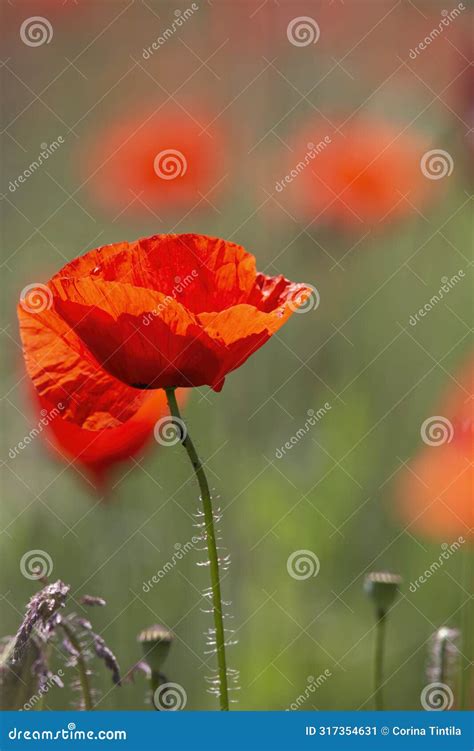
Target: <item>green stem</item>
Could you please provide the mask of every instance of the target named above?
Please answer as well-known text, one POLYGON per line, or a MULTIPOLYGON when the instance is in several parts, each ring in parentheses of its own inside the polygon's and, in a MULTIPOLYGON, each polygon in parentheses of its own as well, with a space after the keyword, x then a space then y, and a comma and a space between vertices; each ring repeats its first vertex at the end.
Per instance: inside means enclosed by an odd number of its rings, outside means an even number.
POLYGON ((448 639, 442 639, 440 646, 440 656, 439 661, 440 665, 439 670, 439 683, 447 684, 449 672, 448 665, 448 639))
POLYGON ((467 549, 463 551, 464 557, 463 564, 462 583, 463 589, 467 592, 469 596, 462 609, 461 616, 461 635, 462 655, 460 675, 460 686, 459 709, 469 709, 473 655, 473 640, 474 620, 473 612, 474 560, 474 552, 467 542, 467 549))
POLYGON ((81 643, 70 626, 62 620, 61 625, 73 647, 78 654, 77 659, 77 665, 79 676, 79 680, 81 688, 84 705, 84 710, 93 710, 93 705, 92 696, 86 661, 83 654, 81 643))
POLYGON ((181 441, 188 454, 196 475, 200 490, 204 516, 204 523, 210 567, 213 615, 214 619, 215 637, 218 665, 220 702, 220 709, 224 711, 229 710, 228 689, 224 631, 220 580, 219 563, 214 526, 214 520, 211 496, 208 483, 202 463, 181 417, 175 394, 175 390, 171 388, 166 390, 166 392, 170 412, 175 421, 181 436, 181 441))
POLYGON ((385 637, 386 611, 380 608, 377 612, 377 618, 375 638, 374 669, 374 701, 376 710, 380 711, 384 709, 383 694, 383 669, 384 647, 385 637))

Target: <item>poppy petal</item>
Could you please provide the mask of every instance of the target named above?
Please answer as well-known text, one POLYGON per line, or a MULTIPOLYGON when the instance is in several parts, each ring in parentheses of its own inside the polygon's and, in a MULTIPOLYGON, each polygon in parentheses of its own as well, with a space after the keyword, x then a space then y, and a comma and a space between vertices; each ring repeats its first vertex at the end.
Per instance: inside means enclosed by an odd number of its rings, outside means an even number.
MULTIPOLYGON (((73 365, 80 368, 81 358, 96 369, 98 363, 107 373, 133 389, 150 389, 209 385, 216 390, 221 390, 226 374, 240 365, 267 340, 312 293, 314 288, 291 282, 282 276, 270 277, 256 272, 254 257, 238 245, 207 236, 188 234, 184 235, 161 235, 99 248, 68 264, 49 281, 53 307, 51 315, 59 328, 54 332, 66 340, 76 355, 73 365)), ((48 390, 57 391, 61 384, 52 383, 63 366, 50 357, 43 372, 32 369, 35 385, 40 395, 49 398, 48 390)), ((86 422, 87 405, 82 405, 81 421, 86 422)), ((75 420, 74 411, 68 411, 65 418, 75 420)), ((91 415, 97 412, 95 405, 90 407, 91 415)))
MULTIPOLYGON (((60 413, 55 413, 47 400, 39 397, 39 404, 48 415, 48 423, 45 435, 48 444, 57 454, 88 475, 98 489, 106 491, 110 474, 117 465, 137 455, 153 437, 153 429, 158 419, 168 413, 167 399, 163 389, 152 392, 140 392, 142 402, 137 404, 137 409, 126 421, 112 428, 94 431, 85 429, 74 423, 64 419, 60 413)), ((187 391, 179 389, 177 393, 178 402, 182 405, 186 401, 187 391)))
POLYGON ((129 243, 119 243, 99 248, 67 264, 53 278, 53 282, 63 278, 84 278, 90 276, 97 280, 117 281, 152 290, 159 290, 163 295, 175 297, 187 308, 193 312, 218 311, 238 302, 245 302, 252 290, 256 279, 255 258, 240 246, 217 238, 210 238, 193 234, 176 235, 157 235, 129 243))
POLYGON ((80 279, 57 279, 51 283, 55 309, 83 340, 92 353, 112 375, 137 389, 163 388, 169 386, 180 386, 203 385, 206 380, 196 383, 200 373, 215 374, 220 364, 214 354, 212 341, 199 325, 197 319, 178 302, 160 293, 126 284, 84 278, 80 279))
POLYGON ((20 304, 18 311, 26 368, 38 392, 53 406, 61 405, 61 416, 91 430, 114 427, 128 419, 143 402, 143 394, 112 377, 97 363, 81 340, 54 311, 48 310, 38 313, 28 313, 20 304))

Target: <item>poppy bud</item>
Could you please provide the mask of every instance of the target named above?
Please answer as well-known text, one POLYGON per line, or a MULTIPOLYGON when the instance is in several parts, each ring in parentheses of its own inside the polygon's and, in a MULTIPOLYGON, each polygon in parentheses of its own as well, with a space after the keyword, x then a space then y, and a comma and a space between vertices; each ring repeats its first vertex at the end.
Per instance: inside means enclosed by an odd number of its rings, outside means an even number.
POLYGON ((378 612, 385 613, 392 604, 397 596, 398 590, 402 580, 400 576, 387 572, 372 572, 367 575, 364 582, 364 589, 366 593, 373 601, 378 612))
POLYGON ((160 673, 163 664, 167 656, 173 640, 175 636, 167 629, 160 625, 154 625, 140 632, 137 638, 138 642, 142 645, 143 654, 144 658, 149 665, 153 672, 160 673))

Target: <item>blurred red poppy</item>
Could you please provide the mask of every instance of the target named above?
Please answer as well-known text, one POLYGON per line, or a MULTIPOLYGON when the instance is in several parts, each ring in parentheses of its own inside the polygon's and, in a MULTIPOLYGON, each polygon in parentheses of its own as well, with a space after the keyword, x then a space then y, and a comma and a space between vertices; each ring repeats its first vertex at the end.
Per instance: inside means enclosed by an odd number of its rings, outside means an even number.
MULTIPOLYGON (((107 493, 114 470, 121 464, 138 455, 152 439, 155 425, 162 418, 169 414, 165 392, 160 390, 152 392, 144 392, 142 402, 134 414, 123 423, 109 429, 105 428, 95 431, 86 429, 62 418, 60 408, 54 408, 44 399, 40 399, 41 412, 46 426, 44 434, 47 444, 57 454, 86 476, 100 492, 107 493)), ((177 397, 181 406, 186 400, 186 390, 178 390, 177 397)))
POLYGON ((474 480, 473 464, 474 456, 474 419, 473 410, 474 376, 474 360, 456 379, 458 385, 448 395, 440 410, 440 414, 427 419, 422 428, 422 435, 427 444, 408 466, 401 479, 398 489, 398 510, 402 520, 410 525, 410 529, 437 539, 445 539, 461 536, 466 539, 474 537, 474 504, 473 500, 474 480))
POLYGON ((177 111, 164 108, 154 114, 129 117, 114 123, 98 134, 85 153, 82 149, 80 155, 81 169, 85 167, 85 180, 97 202, 115 213, 129 208, 133 213, 144 213, 155 212, 159 215, 161 209, 190 209, 206 201, 204 196, 215 193, 222 185, 226 170, 226 158, 220 133, 214 124, 209 131, 203 132, 203 128, 215 118, 211 113, 177 111))
MULTIPOLYGON (((93 358, 82 356, 79 340, 50 308, 52 298, 47 286, 33 285, 26 293, 18 309, 27 369, 35 385, 39 379, 42 385, 37 391, 37 400, 41 415, 42 434, 51 448, 89 477, 98 489, 104 490, 115 467, 120 463, 138 454, 152 437, 155 423, 168 413, 165 395, 161 390, 156 392, 138 391, 119 382, 103 370, 93 358), (61 400, 67 394, 67 402, 76 417, 76 424, 64 418, 66 402, 61 400)), ((182 389, 177 393, 180 404, 184 404, 186 392, 182 389)))
POLYGON ((374 225, 414 213, 422 207, 428 199, 432 190, 432 181, 425 176, 421 167, 421 161, 430 146, 423 138, 405 131, 402 125, 398 128, 380 121, 357 119, 342 125, 334 123, 342 132, 333 131, 330 124, 325 125, 320 121, 307 125, 297 140, 291 154, 292 166, 297 174, 290 173, 290 194, 296 208, 301 209, 315 221, 353 227, 365 224, 374 225))
POLYGON ((137 413, 147 389, 209 385, 219 392, 227 374, 238 367, 270 338, 312 294, 312 287, 293 283, 281 276, 269 277, 255 271, 255 257, 237 245, 219 239, 189 235, 159 235, 129 243, 120 243, 93 250, 68 264, 38 291, 39 304, 35 304, 34 290, 19 305, 20 328, 27 368, 39 395, 51 404, 63 403, 62 416, 88 430, 116 427, 137 413))

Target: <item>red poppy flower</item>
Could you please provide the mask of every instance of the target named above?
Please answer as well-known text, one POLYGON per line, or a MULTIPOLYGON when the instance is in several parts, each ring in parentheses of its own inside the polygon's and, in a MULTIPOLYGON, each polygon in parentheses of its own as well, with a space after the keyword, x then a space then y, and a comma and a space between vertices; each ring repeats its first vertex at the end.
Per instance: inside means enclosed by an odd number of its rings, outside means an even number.
POLYGON ((420 161, 429 149, 429 144, 412 133, 402 133, 403 127, 396 128, 386 123, 363 119, 351 121, 341 126, 341 133, 333 131, 330 124, 315 122, 306 127, 296 142, 292 154, 292 158, 289 187, 284 183, 297 207, 301 208, 315 220, 358 227, 366 223, 373 225, 412 213, 423 206, 432 189, 432 181, 423 174, 420 161))
POLYGON ((27 368, 39 395, 52 404, 63 403, 62 416, 88 430, 116 427, 136 413, 147 389, 209 385, 217 391, 221 390, 226 375, 237 368, 270 338, 312 293, 312 287, 291 282, 281 276, 269 277, 256 272, 254 257, 238 245, 206 236, 187 235, 159 235, 129 243, 120 243, 93 250, 68 264, 42 288, 38 306, 32 298, 22 301, 19 307, 20 327, 27 368))
MULTIPOLYGON (((109 429, 105 428, 97 431, 89 430, 64 419, 61 415, 61 406, 54 408, 44 398, 40 399, 41 413, 46 426, 44 434, 48 446, 69 463, 90 478, 98 490, 106 493, 113 470, 120 464, 138 455, 152 439, 154 428, 158 420, 169 414, 165 393, 162 389, 154 392, 143 392, 143 398, 135 413, 123 423, 109 429)), ((180 389, 177 393, 178 400, 182 405, 186 399, 186 392, 180 389)))
POLYGON ((215 126, 208 132, 202 132, 202 128, 215 119, 211 113, 183 112, 165 108, 154 114, 124 119, 106 128, 86 150, 87 158, 82 150, 80 156, 81 165, 85 165, 85 179, 98 202, 115 213, 129 207, 132 212, 156 212, 159 216, 161 208, 190 209, 204 201, 203 196, 219 188, 225 169, 226 157, 222 146, 220 134, 215 126))
POLYGON ((465 539, 474 537, 474 505, 473 500, 474 478, 473 464, 474 456, 474 418, 472 406, 472 399, 474 380, 474 363, 470 363, 469 368, 456 379, 459 385, 440 408, 440 414, 429 418, 422 429, 424 440, 428 443, 412 461, 403 475, 398 488, 398 510, 402 519, 410 525, 410 529, 438 539, 447 539, 462 535, 465 539))

